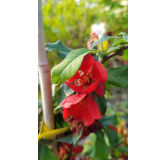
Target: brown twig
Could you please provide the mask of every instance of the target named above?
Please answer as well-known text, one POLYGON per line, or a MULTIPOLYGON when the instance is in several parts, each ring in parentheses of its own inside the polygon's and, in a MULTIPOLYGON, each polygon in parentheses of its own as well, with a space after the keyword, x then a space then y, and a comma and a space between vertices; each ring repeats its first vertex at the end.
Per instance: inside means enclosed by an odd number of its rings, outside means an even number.
POLYGON ((102 58, 100 62, 103 63, 109 59, 116 55, 118 55, 124 50, 128 48, 128 44, 125 45, 125 46, 114 52, 109 55, 102 58))

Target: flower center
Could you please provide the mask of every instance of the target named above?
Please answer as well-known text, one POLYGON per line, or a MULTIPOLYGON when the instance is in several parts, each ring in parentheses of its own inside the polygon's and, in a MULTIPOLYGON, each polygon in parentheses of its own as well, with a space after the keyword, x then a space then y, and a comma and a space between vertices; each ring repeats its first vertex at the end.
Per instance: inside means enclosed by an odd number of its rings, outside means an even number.
POLYGON ((86 97, 82 99, 79 103, 81 106, 83 111, 84 107, 87 107, 87 101, 86 97))
POLYGON ((59 148, 58 157, 59 158, 64 160, 64 158, 65 160, 67 156, 68 156, 65 150, 65 148, 60 146, 59 148))
POLYGON ((86 73, 88 74, 86 76, 83 71, 80 71, 80 75, 81 79, 79 79, 80 84, 83 85, 90 84, 91 80, 90 74, 86 73))

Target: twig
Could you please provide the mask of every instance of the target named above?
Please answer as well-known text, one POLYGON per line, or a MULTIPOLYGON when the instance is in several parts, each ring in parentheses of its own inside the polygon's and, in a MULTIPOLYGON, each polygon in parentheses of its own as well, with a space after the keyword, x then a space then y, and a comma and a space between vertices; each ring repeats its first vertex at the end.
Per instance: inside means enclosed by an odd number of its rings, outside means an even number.
POLYGON ((128 48, 128 44, 125 45, 125 46, 114 52, 109 55, 102 58, 100 62, 103 63, 109 59, 116 55, 118 55, 124 50, 128 48))

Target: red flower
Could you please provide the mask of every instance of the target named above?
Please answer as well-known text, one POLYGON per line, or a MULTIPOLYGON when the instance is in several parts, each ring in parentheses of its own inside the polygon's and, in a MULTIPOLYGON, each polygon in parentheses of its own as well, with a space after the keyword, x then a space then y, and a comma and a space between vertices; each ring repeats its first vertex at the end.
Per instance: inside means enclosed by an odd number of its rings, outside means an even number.
POLYGON ((70 153, 71 152, 70 147, 71 146, 67 143, 62 143, 61 146, 59 146, 57 153, 59 159, 64 160, 65 160, 70 153))
MULTIPOLYGON (((77 145, 77 147, 74 147, 73 145, 66 143, 63 142, 63 144, 62 142, 58 149, 58 153, 57 151, 58 155, 58 158, 62 160, 65 160, 69 154, 70 156, 71 154, 71 152, 77 153, 77 154, 82 152, 83 148, 82 146, 77 145)), ((70 160, 75 160, 75 155, 72 155, 70 158, 70 160)))
POLYGON ((94 41, 98 40, 98 37, 96 33, 92 32, 91 34, 91 38, 87 41, 87 48, 90 49, 91 43, 94 41))
POLYGON ((65 82, 70 88, 76 92, 80 92, 82 94, 87 94, 92 93, 95 89, 95 91, 101 98, 103 95, 105 90, 105 86, 104 83, 106 82, 107 78, 107 71, 104 67, 99 61, 95 61, 93 57, 89 54, 87 54, 84 58, 82 63, 80 67, 80 69, 72 78, 65 82), (75 85, 71 84, 74 80, 74 84, 75 85))
POLYGON ((61 104, 64 108, 63 113, 63 117, 64 119, 68 117, 69 115, 75 119, 76 120, 83 120, 85 126, 87 126, 91 125, 94 121, 96 119, 100 119, 101 117, 99 108, 97 104, 89 95, 83 94, 75 94, 77 95, 72 95, 64 99, 62 103, 61 104))
POLYGON ((83 124, 82 121, 78 120, 73 120, 71 123, 70 130, 71 130, 73 135, 76 136, 81 132, 79 131, 83 128, 83 124))

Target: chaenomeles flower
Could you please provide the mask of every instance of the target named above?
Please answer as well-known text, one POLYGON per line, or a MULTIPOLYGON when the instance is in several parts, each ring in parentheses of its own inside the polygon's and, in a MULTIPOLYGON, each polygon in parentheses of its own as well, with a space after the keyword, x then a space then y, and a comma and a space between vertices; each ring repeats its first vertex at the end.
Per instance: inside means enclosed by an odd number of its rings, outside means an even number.
POLYGON ((83 122, 79 120, 73 120, 71 123, 70 129, 73 135, 76 136, 78 135, 83 128, 83 122))
POLYGON ((62 103, 61 102, 62 107, 64 107, 63 113, 63 117, 64 119, 68 117, 69 115, 76 120, 81 120, 83 121, 85 126, 87 126, 91 125, 94 121, 95 119, 99 119, 101 118, 100 111, 98 105, 89 95, 83 94, 74 94, 76 95, 72 95, 64 99, 62 103))
MULTIPOLYGON (((77 147, 75 147, 71 144, 69 144, 64 142, 62 143, 61 144, 58 148, 58 153, 57 151, 58 155, 58 158, 61 160, 65 160, 68 156, 72 154, 73 151, 73 154, 77 153, 75 154, 77 154, 82 152, 83 148, 82 146, 77 145, 77 147)), ((75 160, 75 155, 73 155, 70 157, 70 160, 75 160)))
POLYGON ((67 117, 69 118, 64 118, 64 121, 68 123, 71 123, 70 129, 73 135, 75 136, 79 135, 80 131, 82 130, 84 126, 82 121, 80 120, 75 120, 72 118, 67 117))
POLYGON ((79 70, 77 72, 72 78, 65 82, 68 86, 69 87, 76 92, 78 92, 82 94, 89 94, 93 92, 95 89, 95 91, 101 98, 103 95, 105 90, 105 86, 104 83, 106 82, 107 78, 107 71, 104 67, 101 62, 97 61, 94 60, 93 56, 92 56, 89 54, 87 54, 84 58, 79 70), (75 84, 70 84, 73 82, 75 84))
POLYGON ((91 43, 97 40, 99 39, 97 38, 99 38, 95 32, 93 32, 89 35, 91 35, 91 37, 87 42, 87 48, 90 49, 91 43))
POLYGON ((70 146, 68 143, 61 143, 61 144, 58 148, 57 154, 59 159, 61 160, 65 160, 67 158, 71 151, 70 146))

